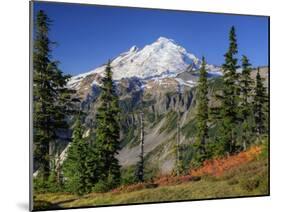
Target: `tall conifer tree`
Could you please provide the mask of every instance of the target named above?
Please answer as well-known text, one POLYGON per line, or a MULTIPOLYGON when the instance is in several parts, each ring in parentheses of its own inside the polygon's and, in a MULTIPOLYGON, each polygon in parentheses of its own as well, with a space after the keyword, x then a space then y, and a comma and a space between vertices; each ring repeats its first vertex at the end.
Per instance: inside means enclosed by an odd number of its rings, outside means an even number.
POLYGON ((266 93, 266 90, 263 84, 263 80, 260 75, 260 71, 258 67, 257 75, 256 76, 256 80, 254 94, 254 115, 256 128, 256 132, 259 137, 264 133, 267 132, 265 123, 266 119, 266 114, 268 111, 268 97, 266 93))
POLYGON ((200 73, 197 91, 197 113, 196 117, 197 123, 197 134, 195 143, 196 151, 196 159, 199 163, 203 162, 206 158, 206 141, 208 137, 208 90, 207 79, 206 62, 204 56, 202 59, 202 65, 200 69, 200 73))
POLYGON ((49 155, 49 144, 52 139, 51 129, 50 128, 51 126, 47 124, 51 119, 51 115, 49 109, 50 105, 49 103, 53 101, 53 96, 48 86, 49 84, 48 77, 50 74, 47 69, 50 62, 49 56, 50 52, 50 41, 48 36, 50 21, 46 15, 43 11, 39 11, 37 15, 36 22, 36 28, 34 44, 33 64, 34 74, 34 82, 33 86, 34 92, 34 139, 35 148, 34 152, 35 160, 36 164, 38 164, 40 173, 46 181, 49 176, 50 172, 49 155))
POLYGON ((240 84, 241 104, 240 109, 241 107, 242 129, 242 137, 243 147, 245 151, 247 146, 249 142, 251 136, 250 131, 251 133, 251 120, 250 120, 252 112, 252 108, 250 100, 251 100, 251 94, 253 83, 253 81, 250 75, 251 75, 251 71, 252 69, 248 59, 244 54, 242 57, 242 72, 240 76, 240 84))
POLYGON ((237 64, 237 60, 236 55, 238 51, 237 48, 237 43, 235 29, 233 25, 230 30, 229 37, 229 47, 227 52, 224 56, 225 58, 225 62, 222 66, 223 72, 223 84, 222 95, 218 96, 221 101, 220 112, 219 116, 221 120, 219 132, 219 140, 224 146, 225 151, 232 154, 235 150, 236 144, 236 134, 235 130, 239 119, 238 116, 239 91, 238 84, 238 76, 236 71, 239 67, 237 64))
POLYGON ((144 180, 144 117, 143 119, 144 114, 141 110, 140 115, 140 148, 139 161, 137 162, 136 173, 136 177, 138 181, 143 182, 144 180))
POLYGON ((72 141, 69 148, 67 152, 67 158, 63 164, 63 168, 65 180, 65 185, 68 191, 81 195, 90 191, 92 186, 89 182, 90 180, 90 176, 88 170, 87 161, 87 157, 89 157, 90 151, 90 146, 84 138, 83 140, 83 128, 81 122, 80 117, 78 117, 75 123, 73 132, 72 141))
POLYGON ((119 137, 120 137, 119 114, 120 110, 118 97, 116 93, 114 84, 112 78, 112 74, 110 60, 106 67, 104 75, 105 75, 102 81, 100 101, 101 103, 97 111, 96 119, 97 123, 96 134, 96 139, 94 143, 95 154, 97 159, 99 178, 102 181, 115 187, 120 181, 120 168, 118 160, 116 157, 120 148, 120 142, 119 137))
POLYGON ((38 166, 39 173, 43 178, 45 182, 48 178, 51 171, 51 160, 56 161, 51 157, 54 150, 55 142, 60 139, 62 139, 60 135, 68 129, 68 125, 66 121, 66 116, 70 111, 71 103, 71 99, 70 97, 73 92, 65 88, 67 81, 70 76, 65 76, 58 68, 58 61, 50 61, 51 53, 51 45, 52 43, 49 39, 49 29, 51 21, 47 16, 44 11, 40 10, 37 15, 35 22, 35 34, 33 54, 33 95, 34 101, 33 114, 34 122, 33 120, 34 134, 34 156, 35 166, 38 166))

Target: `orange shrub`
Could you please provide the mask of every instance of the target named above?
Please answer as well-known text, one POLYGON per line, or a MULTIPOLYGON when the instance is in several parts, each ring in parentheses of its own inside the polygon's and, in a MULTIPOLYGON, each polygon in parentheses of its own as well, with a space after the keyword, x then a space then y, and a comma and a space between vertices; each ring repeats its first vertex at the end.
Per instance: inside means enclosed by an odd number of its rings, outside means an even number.
POLYGON ((205 161, 201 167, 195 170, 191 170, 189 175, 180 176, 166 175, 159 176, 154 179, 153 182, 148 182, 138 183, 130 185, 124 185, 112 190, 112 193, 116 193, 129 192, 140 190, 147 188, 154 188, 158 186, 164 186, 175 185, 187 182, 200 180, 200 177, 205 175, 220 176, 226 171, 230 169, 253 160, 260 154, 262 150, 261 147, 255 146, 248 150, 243 152, 238 153, 238 154, 222 158, 218 158, 205 161))
POLYGON ((212 159, 210 160, 204 161, 203 166, 197 169, 193 170, 189 173, 193 176, 198 176, 209 175, 218 176, 222 175, 224 171, 228 170, 234 167, 251 161, 257 157, 261 152, 261 147, 255 146, 246 151, 238 153, 238 154, 223 158, 212 159))

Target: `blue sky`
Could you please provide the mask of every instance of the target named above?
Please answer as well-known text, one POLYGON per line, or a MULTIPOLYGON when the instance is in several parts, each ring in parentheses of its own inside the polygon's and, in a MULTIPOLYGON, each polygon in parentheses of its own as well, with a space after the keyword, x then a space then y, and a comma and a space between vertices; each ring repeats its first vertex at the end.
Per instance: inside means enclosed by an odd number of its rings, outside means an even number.
POLYGON ((223 56, 228 47, 228 33, 231 26, 235 25, 237 35, 239 56, 246 54, 254 66, 268 65, 268 18, 264 17, 214 14, 207 13, 154 10, 135 8, 130 8, 110 7, 86 5, 43 2, 34 2, 34 12, 37 13, 39 9, 43 9, 53 21, 50 33, 50 39, 58 43, 53 49, 52 58, 60 61, 60 67, 63 72, 74 75, 91 70, 104 63, 109 59, 117 56, 121 53, 128 50, 131 46, 135 45, 141 48, 155 41, 158 37, 163 36, 174 40, 189 52, 193 53, 198 57, 205 56, 208 63, 219 65, 223 64, 223 56))

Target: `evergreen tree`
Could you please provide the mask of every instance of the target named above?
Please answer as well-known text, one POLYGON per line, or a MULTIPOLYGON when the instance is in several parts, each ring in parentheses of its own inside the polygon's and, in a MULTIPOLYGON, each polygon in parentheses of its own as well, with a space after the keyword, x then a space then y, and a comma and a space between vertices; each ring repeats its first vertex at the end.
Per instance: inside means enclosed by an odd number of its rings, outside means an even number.
POLYGON ((176 126, 177 130, 176 135, 175 152, 175 159, 176 157, 175 164, 175 174, 179 176, 180 175, 184 173, 184 169, 183 156, 180 142, 181 138, 181 118, 180 103, 182 99, 182 92, 181 87, 182 86, 178 85, 178 92, 177 90, 178 96, 178 102, 176 116, 176 126))
POLYGON ((268 112, 268 97, 266 93, 266 90, 263 84, 263 80, 260 75, 260 72, 259 67, 257 73, 256 78, 256 82, 254 92, 254 116, 255 120, 256 130, 255 130, 259 138, 263 133, 266 133, 267 131, 265 123, 266 119, 266 116, 268 112))
POLYGON ((49 20, 43 11, 39 11, 36 21, 36 37, 34 43, 33 65, 34 73, 34 82, 33 86, 34 92, 34 137, 35 151, 34 149, 35 164, 38 164, 40 172, 45 180, 47 180, 49 176, 50 172, 49 155, 49 143, 52 138, 51 130, 49 124, 46 124, 51 121, 51 116, 49 108, 50 106, 49 102, 53 101, 53 96, 47 86, 49 84, 47 76, 50 75, 47 71, 47 68, 50 62, 49 58, 50 48, 50 42, 48 38, 49 25, 50 21, 49 20))
POLYGON ((141 112, 140 115, 140 133, 140 149, 139 160, 137 164, 136 171, 136 177, 138 181, 143 182, 144 180, 144 127, 143 112, 141 112))
MULTIPOLYGON (((180 114, 179 107, 178 105, 177 118, 176 123, 177 127, 176 142, 175 148, 176 158, 176 168, 175 166, 176 170, 174 171, 176 171, 176 175, 180 176, 182 169, 181 171, 182 167, 182 162, 180 156, 180 114)), ((179 97, 180 95, 180 89, 179 91, 179 97)), ((180 97, 179 98, 180 100, 180 97)))
POLYGON ((90 153, 90 146, 83 137, 83 129, 79 116, 75 123, 73 132, 72 141, 69 148, 67 152, 67 157, 63 165, 63 168, 65 180, 65 185, 68 191, 81 195, 90 191, 92 186, 93 185, 89 184, 90 178, 88 170, 87 162, 87 158, 90 153))
POLYGON ((235 57, 237 53, 237 43, 235 29, 234 27, 231 27, 229 38, 230 44, 229 42, 229 47, 227 52, 224 56, 225 58, 225 62, 222 66, 223 72, 223 87, 221 95, 217 95, 221 103, 219 110, 220 127, 219 131, 219 135, 218 137, 219 143, 223 144, 225 151, 229 153, 233 153, 236 149, 236 131, 237 124, 239 120, 238 111, 239 97, 238 76, 236 71, 239 67, 237 64, 237 58, 235 57))
POLYGON ((242 72, 240 76, 240 85, 241 103, 240 108, 242 122, 242 135, 243 147, 245 151, 247 146, 249 142, 251 136, 250 131, 251 133, 251 120, 250 120, 252 116, 252 107, 250 101, 253 82, 250 75, 252 69, 248 59, 244 54, 242 57, 242 72))
POLYGON ((102 81, 100 100, 101 103, 97 110, 96 119, 97 123, 96 134, 96 139, 94 143, 94 148, 95 154, 97 167, 97 171, 100 181, 107 184, 108 186, 113 187, 119 184, 120 180, 120 168, 118 160, 116 158, 116 153, 117 155, 120 148, 120 143, 119 139, 120 135, 119 116, 119 106, 118 97, 116 93, 112 78, 111 66, 109 61, 106 67, 105 71, 105 75, 102 81))
POLYGON ((175 150, 176 156, 176 162, 175 173, 177 176, 181 175, 186 174, 186 167, 184 161, 184 157, 186 154, 186 150, 185 150, 183 145, 181 144, 176 144, 175 150))
POLYGON ((66 84, 70 76, 61 74, 63 73, 58 68, 58 61, 50 61, 51 53, 51 46, 52 42, 48 39, 49 31, 51 21, 44 12, 45 11, 40 10, 37 15, 35 22, 35 34, 33 56, 33 95, 34 101, 33 114, 34 122, 33 120, 34 134, 34 161, 35 167, 38 167, 39 174, 46 182, 51 172, 55 167, 51 167, 51 161, 55 162, 54 156, 56 141, 64 139, 60 135, 67 131, 69 127, 65 117, 71 113, 71 95, 73 91, 66 88, 66 84))
POLYGON ((202 163, 206 158, 206 141, 208 137, 208 96, 207 98, 208 92, 207 78, 206 63, 204 56, 202 59, 202 65, 200 69, 200 73, 197 90, 197 112, 196 116, 197 124, 197 133, 195 143, 196 152, 195 156, 195 160, 200 163, 202 163))

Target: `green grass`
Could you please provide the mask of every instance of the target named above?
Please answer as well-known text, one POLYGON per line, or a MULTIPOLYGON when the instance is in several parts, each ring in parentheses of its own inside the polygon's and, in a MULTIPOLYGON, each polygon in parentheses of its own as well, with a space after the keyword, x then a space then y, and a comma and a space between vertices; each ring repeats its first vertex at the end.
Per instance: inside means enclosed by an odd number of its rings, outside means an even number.
POLYGON ((106 193, 93 193, 80 197, 66 193, 58 193, 36 194, 35 197, 35 209, 48 209, 75 207, 94 206, 116 204, 141 203, 181 200, 188 200, 212 198, 229 197, 243 196, 264 195, 268 195, 268 163, 266 158, 262 157, 254 161, 229 170, 224 175, 219 177, 207 176, 201 177, 201 180, 188 182, 182 184, 170 186, 160 186, 156 188, 145 189, 136 191, 128 192, 114 193, 110 192, 106 193))

